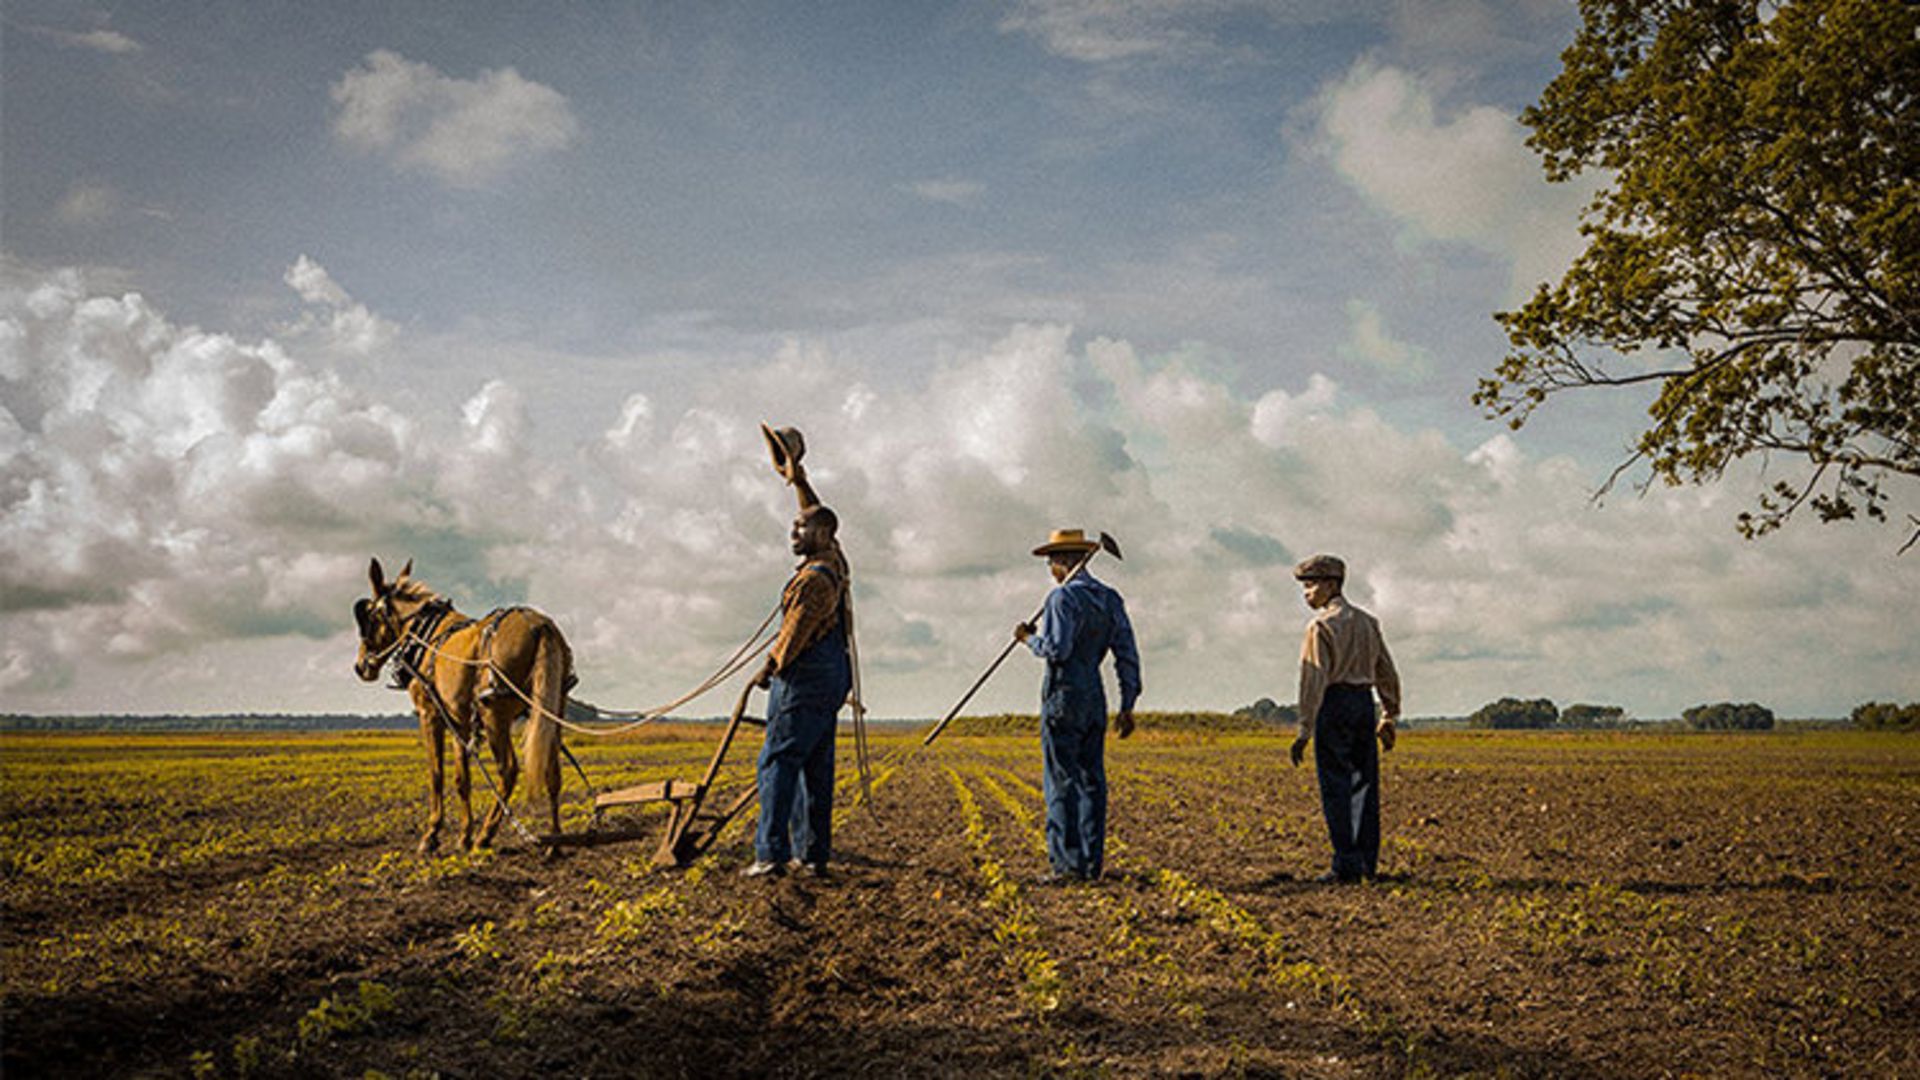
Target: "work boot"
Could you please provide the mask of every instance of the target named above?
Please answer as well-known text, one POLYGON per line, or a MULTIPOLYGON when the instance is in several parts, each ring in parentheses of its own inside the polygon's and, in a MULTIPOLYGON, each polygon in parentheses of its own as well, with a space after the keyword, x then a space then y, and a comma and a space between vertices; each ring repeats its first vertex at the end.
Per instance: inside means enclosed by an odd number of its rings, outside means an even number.
POLYGON ((782 877, 786 871, 786 866, 782 864, 763 860, 757 860, 741 871, 741 876, 750 879, 766 877, 782 877))

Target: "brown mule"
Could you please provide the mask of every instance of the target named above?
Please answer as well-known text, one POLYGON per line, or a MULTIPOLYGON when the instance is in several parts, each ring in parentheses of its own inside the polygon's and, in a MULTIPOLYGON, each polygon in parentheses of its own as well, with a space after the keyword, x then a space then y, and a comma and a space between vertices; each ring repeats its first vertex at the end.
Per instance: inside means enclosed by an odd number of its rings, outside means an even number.
POLYGON ((417 713, 429 760, 430 798, 428 823, 418 849, 423 855, 436 849, 444 814, 445 735, 450 727, 462 745, 491 753, 499 776, 496 797, 476 838, 467 754, 456 752, 456 787, 464 812, 462 846, 469 849, 490 844, 505 815, 521 769, 511 740, 513 722, 527 716, 522 755, 527 767, 530 800, 545 796, 549 832, 558 833, 560 732, 552 718, 563 715, 566 693, 573 682, 571 651, 556 624, 544 614, 526 607, 500 609, 479 620, 468 618, 411 576, 411 559, 393 582, 387 582, 377 557, 370 564, 371 597, 355 602, 354 612, 361 639, 354 672, 365 682, 376 681, 390 660, 396 665, 394 686, 407 688, 417 713))

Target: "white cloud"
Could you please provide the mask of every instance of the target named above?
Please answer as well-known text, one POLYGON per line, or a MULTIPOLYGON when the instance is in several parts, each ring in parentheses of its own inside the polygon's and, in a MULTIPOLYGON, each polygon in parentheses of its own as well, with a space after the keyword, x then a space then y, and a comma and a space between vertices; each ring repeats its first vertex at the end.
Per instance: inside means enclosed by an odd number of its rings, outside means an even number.
POLYGON ((908 185, 908 190, 925 201, 955 205, 966 205, 975 201, 986 191, 983 184, 968 180, 945 178, 918 181, 908 185))
POLYGON ((1402 224, 1414 240, 1464 243, 1511 261, 1513 294, 1526 294, 1538 282, 1556 279, 1580 249, 1578 212, 1591 198, 1599 181, 1588 176, 1565 184, 1548 184, 1534 154, 1524 145, 1525 130, 1509 111, 1481 104, 1442 115, 1433 84, 1415 72, 1363 59, 1323 91, 1311 106, 1317 149, 1328 157, 1338 172, 1373 204, 1402 224))
POLYGON ((1169 0, 1023 0, 1000 22, 1001 31, 1025 33, 1039 39, 1048 50, 1064 58, 1095 63, 1142 56, 1185 52, 1199 47, 1202 39, 1179 23, 1184 8, 1192 7, 1169 0))
POLYGON ((347 71, 330 89, 338 109, 333 126, 337 138, 354 149, 387 153, 401 167, 429 172, 454 187, 481 187, 518 162, 565 148, 579 135, 579 126, 564 95, 545 85, 525 78, 512 68, 483 71, 475 80, 459 80, 388 50, 377 50, 367 56, 364 66, 347 71))
POLYGON ((122 192, 112 185, 94 180, 80 180, 72 184, 56 204, 54 210, 54 219, 67 226, 86 229, 98 229, 121 223, 130 215, 162 220, 172 220, 173 215, 163 208, 130 202, 122 192))
POLYGON ((35 283, 7 286, 0 300, 8 359, 0 369, 23 373, 5 384, 6 452, 0 456, 0 551, 10 645, 20 616, 59 620, 82 648, 143 657, 205 640, 260 632, 311 631, 325 625, 316 611, 265 611, 258 602, 271 582, 269 557, 301 549, 312 532, 365 527, 387 516, 360 501, 372 492, 408 486, 404 419, 354 398, 332 376, 295 364, 274 341, 253 344, 169 323, 139 295, 93 296, 79 275, 66 273, 35 283))
POLYGON ((1001 32, 1030 35, 1056 56, 1091 64, 1139 60, 1182 60, 1226 54, 1234 49, 1230 20, 1234 17, 1251 17, 1282 25, 1321 22, 1354 15, 1356 4, 1321 0, 1019 0, 998 25, 1001 32))
POLYGON ((1349 338, 1339 349, 1342 356, 1364 363, 1393 375, 1411 379, 1423 377, 1432 371, 1432 361, 1426 350, 1395 338, 1386 326, 1383 316, 1374 304, 1360 299, 1351 299, 1346 303, 1349 322, 1349 338))
POLYGON ((337 307, 350 304, 350 297, 331 277, 323 267, 303 253, 285 274, 284 279, 306 302, 337 307))
POLYGON ((94 182, 79 182, 70 187, 55 208, 55 219, 65 224, 83 227, 94 227, 110 221, 120 211, 123 201, 118 192, 110 185, 94 182))
POLYGON ((121 32, 105 28, 81 32, 63 30, 49 27, 27 27, 30 31, 55 42, 64 47, 79 48, 112 55, 122 55, 141 51, 144 47, 140 42, 121 32))
POLYGON ((337 284, 322 266, 303 253, 287 271, 283 279, 307 304, 325 308, 324 312, 305 311, 298 322, 283 329, 288 336, 320 339, 329 347, 351 354, 367 355, 385 346, 397 337, 398 329, 394 324, 375 315, 366 305, 354 302, 346 290, 337 284))
MULTIPOLYGON (((1434 432, 1399 430, 1322 375, 1246 397, 1196 361, 1141 355, 1124 340, 1077 341, 1063 325, 1018 326, 988 348, 951 351, 926 369, 875 382, 861 363, 817 342, 791 342, 747 361, 711 366, 694 385, 656 383, 637 365, 630 393, 582 410, 567 430, 537 430, 518 377, 474 378, 439 414, 405 418, 321 367, 299 340, 248 342, 173 324, 138 295, 98 296, 77 274, 8 284, 0 298, 0 685, 21 708, 311 707, 398 708, 398 701, 352 682, 349 603, 363 592, 367 556, 404 561, 474 612, 525 599, 556 615, 575 646, 587 700, 629 707, 667 700, 709 672, 774 603, 786 570, 791 497, 769 470, 755 425, 763 419, 805 430, 813 480, 840 517, 855 576, 870 697, 886 716, 940 712, 1039 599, 1047 580, 1027 549, 1054 526, 1113 532, 1128 556, 1099 570, 1125 592, 1146 650, 1147 706, 1234 706, 1264 695, 1287 699, 1302 609, 1287 563, 1314 550, 1347 557, 1357 599, 1381 616, 1403 666, 1414 713, 1463 712, 1506 692, 1618 703, 1649 716, 1729 694, 1794 711, 1853 695, 1919 697, 1920 645, 1901 633, 1920 562, 1896 558, 1886 530, 1805 526, 1747 545, 1731 529, 1741 490, 1684 488, 1591 507, 1591 477, 1564 460, 1535 460, 1504 434, 1465 451, 1434 432), (201 671, 271 665, 237 683, 201 671), (571 457, 536 452, 554 442, 576 446, 571 457)), ((980 698, 979 708, 1031 707, 1038 671, 1020 657, 980 698)), ((343 298, 309 259, 288 277, 320 303, 343 298)))

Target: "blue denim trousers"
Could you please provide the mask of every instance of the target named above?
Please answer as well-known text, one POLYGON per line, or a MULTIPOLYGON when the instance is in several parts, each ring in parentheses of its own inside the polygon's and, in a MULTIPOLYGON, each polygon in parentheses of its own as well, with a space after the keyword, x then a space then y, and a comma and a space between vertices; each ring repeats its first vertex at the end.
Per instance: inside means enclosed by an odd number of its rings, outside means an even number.
POLYGON ((1346 880, 1376 874, 1380 839, 1379 792, 1379 752, 1375 737, 1375 710, 1371 688, 1336 684, 1328 688, 1314 725, 1315 759, 1324 815, 1333 849, 1332 872, 1346 880))
POLYGON ((1105 825, 1108 789, 1104 765, 1105 714, 1103 705, 1097 710, 1074 710, 1066 716, 1042 716, 1041 737, 1043 756, 1043 789, 1046 807, 1046 841, 1051 867, 1057 873, 1090 878, 1099 876, 1103 870, 1105 825))
POLYGON ((810 863, 825 863, 830 856, 835 757, 835 725, 837 710, 814 703, 789 707, 782 679, 773 680, 766 735, 758 761, 760 810, 756 841, 756 859, 782 864, 794 857, 793 842, 795 835, 807 846, 799 856, 810 863), (796 819, 796 806, 803 781, 806 789, 804 828, 796 819))

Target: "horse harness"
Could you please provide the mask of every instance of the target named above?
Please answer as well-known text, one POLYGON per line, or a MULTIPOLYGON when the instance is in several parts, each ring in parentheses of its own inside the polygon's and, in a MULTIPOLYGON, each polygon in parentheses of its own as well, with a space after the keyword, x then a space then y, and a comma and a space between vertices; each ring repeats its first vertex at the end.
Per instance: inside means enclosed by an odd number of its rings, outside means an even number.
POLYGON ((464 617, 448 619, 453 612, 452 603, 444 598, 436 598, 417 610, 401 628, 403 644, 396 659, 396 668, 390 684, 390 689, 403 690, 416 678, 431 675, 433 666, 430 648, 435 653, 450 635, 473 621, 464 617))
MULTIPOLYGON (((474 739, 474 732, 465 727, 447 704, 432 677, 442 646, 453 634, 475 624, 476 620, 461 616, 449 618, 453 611, 452 603, 444 598, 437 598, 421 607, 401 625, 401 647, 394 659, 396 665, 391 688, 404 690, 417 679, 443 722, 451 730, 468 758, 476 763, 484 779, 500 798, 507 819, 526 840, 535 841, 535 836, 512 811, 492 777, 474 739)), ((533 609, 522 606, 494 609, 480 620, 482 637, 477 654, 489 657, 493 635, 507 615, 533 609)), ((484 703, 510 692, 493 684, 497 666, 489 659, 483 662, 477 701, 484 703)), ((594 788, 569 748, 562 742, 559 747, 591 792, 594 788)), ((569 663, 562 685, 563 695, 579 682, 569 663)))

